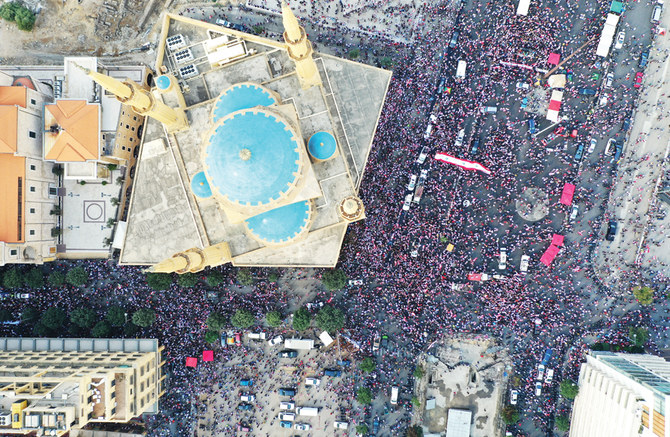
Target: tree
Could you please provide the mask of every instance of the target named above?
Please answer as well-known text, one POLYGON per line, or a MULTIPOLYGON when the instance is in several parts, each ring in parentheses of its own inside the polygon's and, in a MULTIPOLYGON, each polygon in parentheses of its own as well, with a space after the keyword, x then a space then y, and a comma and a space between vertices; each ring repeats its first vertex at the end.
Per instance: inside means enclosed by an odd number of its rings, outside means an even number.
POLYGON ((561 416, 556 417, 555 422, 556 428, 560 431, 564 432, 569 430, 570 424, 569 418, 565 415, 561 415, 561 416))
POLYGON ((406 437, 423 437, 423 428, 419 425, 413 425, 408 428, 406 432, 406 437))
POLYGON ((58 271, 54 271, 49 274, 48 279, 48 283, 53 287, 59 287, 65 284, 65 276, 62 272, 58 271))
POLYGON ((333 333, 341 329, 344 325, 344 313, 339 309, 328 305, 326 305, 320 309, 315 318, 316 326, 321 330, 333 333))
POLYGON ((38 310, 33 307, 26 307, 21 314, 21 321, 25 323, 33 323, 37 321, 40 317, 40 314, 38 310))
POLYGON ((177 283, 183 288, 191 288, 195 286, 198 282, 199 280, 198 276, 193 273, 188 272, 183 274, 178 275, 177 279, 177 283))
POLYGON ((56 307, 50 307, 43 313, 41 318, 40 323, 47 328, 53 331, 57 331, 63 327, 63 325, 67 318, 65 311, 60 308, 56 307))
POLYGON ((252 28, 253 32, 257 35, 259 35, 264 32, 264 27, 260 25, 256 24, 258 25, 253 25, 252 28))
POLYGON ((231 324, 235 327, 240 328, 248 328, 253 325, 256 321, 255 316, 249 311, 245 309, 238 309, 233 315, 230 320, 231 324))
POLYGON ((228 322, 225 316, 218 312, 211 312, 206 321, 209 330, 215 331, 219 331, 224 328, 228 322))
POLYGON ((22 286, 24 281, 22 279, 20 271, 17 267, 13 267, 6 271, 3 276, 3 284, 5 288, 18 288, 22 286))
POLYGON ((36 18, 35 14, 32 11, 25 7, 21 7, 16 13, 15 17, 17 25, 20 30, 27 31, 32 31, 36 18))
POLYGON ((350 50, 348 54, 348 56, 351 58, 349 59, 354 59, 358 58, 360 54, 360 50, 357 48, 353 48, 355 49, 350 50))
POLYGON ((21 7, 20 3, 14 2, 9 2, 3 4, 0 8, 0 16, 5 20, 12 22, 16 21, 16 13, 21 7))
POLYGON ((573 381, 568 379, 564 379, 560 384, 560 395, 569 400, 574 400, 578 393, 579 388, 577 384, 573 381))
POLYGON ((28 271, 28 272, 25 276, 25 286, 32 288, 40 288, 44 286, 44 275, 40 267, 34 267, 28 271))
POLYGON ((2 308, 1 310, 0 308, 0 322, 7 322, 12 320, 13 318, 13 316, 11 312, 6 309, 2 308))
POLYGON ((77 266, 69 270, 66 275, 66 281, 70 284, 79 287, 84 286, 88 282, 89 276, 85 269, 81 266, 77 266))
POLYGON ((147 285, 151 288, 157 291, 167 290, 172 283, 172 278, 170 274, 162 273, 147 273, 146 278, 147 285))
POLYGON ((517 423, 519 421, 520 415, 517 409, 512 405, 507 405, 502 409, 501 414, 502 420, 509 425, 517 423))
POLYGON ((236 278, 238 283, 242 285, 247 286, 251 285, 254 283, 254 279, 250 271, 247 269, 242 268, 238 270, 237 276, 236 278))
POLYGON ((293 316, 293 320, 292 324, 294 329, 298 331, 303 331, 310 327, 311 321, 311 315, 307 310, 303 307, 294 312, 293 316))
POLYGON ((111 333, 112 328, 110 323, 106 320, 102 320, 95 324, 95 325, 91 331, 91 336, 98 338, 109 337, 111 333))
POLYGON ((366 357, 360 362, 359 367, 362 371, 366 373, 370 373, 374 371, 376 368, 376 364, 373 358, 371 357, 366 357))
POLYGON ((222 283, 225 279, 222 273, 218 271, 214 270, 207 275, 206 280, 207 284, 211 287, 216 287, 222 283))
POLYGON ((369 430, 368 426, 365 424, 361 424, 356 426, 356 433, 360 435, 364 435, 368 434, 369 430))
POLYGON ((641 305, 648 305, 652 303, 654 299, 654 291, 651 287, 645 286, 636 286, 633 290, 634 297, 636 298, 641 305))
POLYGON ((282 321, 281 313, 278 311, 271 311, 266 314, 266 321, 269 326, 274 327, 281 325, 282 321))
POLYGON ((364 405, 368 405, 371 404, 372 400, 372 394, 369 388, 363 387, 362 387, 358 389, 357 394, 357 400, 360 404, 364 405))
POLYGON ((113 326, 123 326, 126 322, 127 316, 125 310, 121 307, 117 305, 113 305, 109 307, 106 316, 106 320, 113 326))
POLYGON ((392 65, 392 61, 390 57, 386 56, 385 56, 380 59, 380 64, 382 68, 387 69, 391 67, 392 65))
POLYGON ((144 327, 145 328, 150 326, 154 323, 156 318, 155 311, 147 308, 143 308, 136 311, 132 316, 132 323, 140 327, 144 327))
POLYGON ((92 327, 96 322, 97 316, 94 310, 87 308, 75 308, 70 314, 70 321, 75 325, 81 328, 87 329, 92 327))
POLYGON ((135 337, 139 331, 139 327, 133 323, 129 322, 125 324, 123 328, 125 337, 135 337))
POLYGON ((268 281, 272 283, 276 283, 278 281, 279 277, 279 275, 275 272, 273 272, 268 275, 268 281))
POLYGON ((634 327, 630 326, 629 329, 629 338, 633 341, 634 345, 639 346, 643 346, 647 342, 649 335, 648 330, 643 327, 634 327))
POLYGON ((419 408, 421 404, 419 398, 413 395, 410 401, 414 408, 419 408))
POLYGON ((205 334, 204 338, 205 342, 210 344, 214 343, 218 340, 219 336, 218 332, 210 330, 208 330, 205 334))
POLYGON ((333 291, 339 290, 345 287, 347 278, 343 270, 335 269, 324 272, 322 276, 322 283, 328 290, 333 291))
POLYGON ((413 375, 416 379, 420 379, 423 378, 424 374, 425 373, 423 368, 421 365, 417 365, 413 373, 413 375))

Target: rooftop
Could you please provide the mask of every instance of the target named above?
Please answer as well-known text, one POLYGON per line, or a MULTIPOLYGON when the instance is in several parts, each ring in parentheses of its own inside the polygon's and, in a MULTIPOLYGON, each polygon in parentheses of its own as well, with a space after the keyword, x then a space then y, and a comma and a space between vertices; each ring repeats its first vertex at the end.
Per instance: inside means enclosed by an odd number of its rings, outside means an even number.
POLYGON ((60 162, 82 162, 99 159, 100 137, 100 104, 90 104, 85 100, 57 100, 55 104, 49 104, 44 107, 44 146, 45 159, 60 162))

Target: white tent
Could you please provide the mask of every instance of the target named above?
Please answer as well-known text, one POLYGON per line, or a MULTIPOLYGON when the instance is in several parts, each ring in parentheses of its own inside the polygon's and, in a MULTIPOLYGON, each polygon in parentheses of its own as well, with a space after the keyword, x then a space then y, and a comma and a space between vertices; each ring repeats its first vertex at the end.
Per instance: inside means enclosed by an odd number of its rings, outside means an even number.
POLYGON ((528 13, 530 4, 530 0, 519 0, 519 2, 516 14, 526 16, 528 13))

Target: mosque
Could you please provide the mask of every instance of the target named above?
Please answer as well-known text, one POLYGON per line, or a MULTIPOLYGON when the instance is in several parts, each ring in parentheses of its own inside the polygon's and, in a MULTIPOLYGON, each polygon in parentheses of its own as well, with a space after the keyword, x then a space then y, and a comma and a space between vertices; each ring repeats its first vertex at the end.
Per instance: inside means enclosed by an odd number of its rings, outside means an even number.
POLYGON ((227 263, 239 266, 335 267, 348 224, 364 219, 367 210, 357 195, 392 72, 315 52, 304 30, 287 5, 282 5, 283 43, 169 13, 165 15, 158 48, 152 89, 146 90, 130 80, 122 81, 81 67, 99 86, 146 119, 137 162, 127 216, 118 226, 113 246, 120 249, 120 264, 148 266, 148 271, 185 273, 227 263))

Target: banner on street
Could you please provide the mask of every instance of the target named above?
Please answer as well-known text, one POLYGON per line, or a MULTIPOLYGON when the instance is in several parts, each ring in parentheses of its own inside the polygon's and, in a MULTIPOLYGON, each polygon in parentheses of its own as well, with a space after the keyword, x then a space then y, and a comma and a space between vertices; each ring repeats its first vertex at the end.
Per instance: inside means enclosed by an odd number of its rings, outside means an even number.
POLYGON ((443 153, 436 153, 435 158, 437 160, 460 167, 466 170, 475 171, 480 171, 486 174, 490 175, 491 171, 479 163, 462 159, 443 153))

